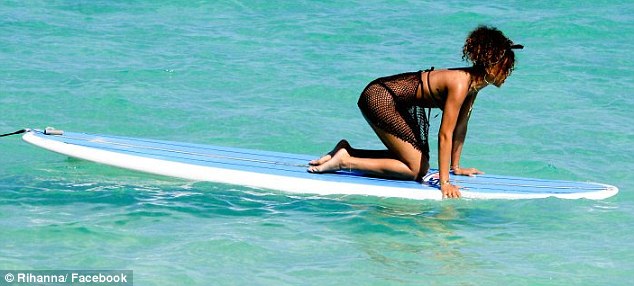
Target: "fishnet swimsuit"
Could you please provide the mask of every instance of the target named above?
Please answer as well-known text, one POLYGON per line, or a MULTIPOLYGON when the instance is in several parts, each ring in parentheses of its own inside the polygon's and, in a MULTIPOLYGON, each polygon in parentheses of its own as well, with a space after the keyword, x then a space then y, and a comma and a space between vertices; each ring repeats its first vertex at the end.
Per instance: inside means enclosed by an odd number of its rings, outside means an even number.
MULTIPOLYGON (((424 93, 423 88, 422 76, 423 72, 431 72, 433 68, 423 71, 404 73, 386 77, 379 78, 369 83, 361 94, 358 103, 359 108, 368 121, 377 127, 409 143, 423 154, 429 160, 430 156, 429 151, 429 142, 428 138, 429 130, 429 120, 431 108, 427 109, 427 114, 422 106, 422 100, 416 100, 417 91, 420 87, 421 93, 424 93)), ((429 77, 427 77, 427 84, 432 102, 435 107, 440 107, 433 99, 429 83, 429 77)))

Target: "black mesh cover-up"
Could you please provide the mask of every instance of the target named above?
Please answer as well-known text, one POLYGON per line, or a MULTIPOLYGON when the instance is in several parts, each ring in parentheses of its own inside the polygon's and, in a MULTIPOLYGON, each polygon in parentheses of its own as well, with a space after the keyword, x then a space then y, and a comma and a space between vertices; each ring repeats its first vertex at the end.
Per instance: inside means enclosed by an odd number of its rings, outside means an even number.
POLYGON ((425 114, 425 108, 421 107, 422 101, 416 101, 417 91, 420 87, 422 94, 423 92, 422 75, 423 71, 405 73, 379 78, 369 83, 362 93, 358 101, 358 106, 367 120, 375 126, 409 143, 423 154, 429 161, 429 143, 428 138, 430 109, 425 114))

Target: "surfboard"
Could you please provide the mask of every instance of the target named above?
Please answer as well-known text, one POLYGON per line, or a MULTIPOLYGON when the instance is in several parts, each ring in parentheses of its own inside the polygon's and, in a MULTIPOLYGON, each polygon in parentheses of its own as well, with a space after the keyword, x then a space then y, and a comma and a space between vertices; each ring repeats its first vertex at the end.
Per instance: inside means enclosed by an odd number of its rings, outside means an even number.
MULTIPOLYGON (((339 171, 334 173, 316 174, 307 172, 307 162, 316 156, 187 143, 106 135, 48 130, 26 129, 23 140, 36 146, 68 156, 111 166, 194 181, 205 181, 275 190, 292 193, 323 195, 352 195, 388 197, 422 200, 441 200, 442 196, 438 186, 438 170, 430 170, 421 182, 391 180, 364 176, 355 172, 339 171)), ((618 193, 618 187, 600 183, 539 179, 492 175, 480 175, 473 177, 451 175, 451 183, 461 186, 461 193, 464 198, 479 199, 532 199, 552 197, 566 199, 605 199, 618 193)))

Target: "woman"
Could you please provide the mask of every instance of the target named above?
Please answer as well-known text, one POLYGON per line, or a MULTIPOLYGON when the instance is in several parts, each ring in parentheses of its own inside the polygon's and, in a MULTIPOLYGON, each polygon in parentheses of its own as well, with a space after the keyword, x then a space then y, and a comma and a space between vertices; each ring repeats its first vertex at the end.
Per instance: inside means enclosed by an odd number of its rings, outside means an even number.
POLYGON ((514 69, 515 59, 513 49, 522 49, 522 45, 515 45, 500 31, 494 27, 480 26, 469 34, 463 48, 463 59, 472 62, 472 67, 437 70, 431 69, 423 71, 405 73, 376 79, 366 87, 359 98, 358 105, 366 120, 387 148, 387 150, 364 150, 352 148, 346 140, 341 140, 331 152, 317 160, 309 162, 308 172, 321 173, 342 170, 354 170, 376 177, 406 180, 420 180, 429 170, 429 147, 428 140, 429 118, 431 108, 440 108, 443 112, 441 124, 438 135, 438 159, 440 186, 443 197, 454 198, 460 197, 460 192, 458 187, 450 183, 450 171, 457 175, 473 176, 482 172, 474 168, 461 168, 459 163, 472 107, 479 91, 489 85, 501 86, 514 69))

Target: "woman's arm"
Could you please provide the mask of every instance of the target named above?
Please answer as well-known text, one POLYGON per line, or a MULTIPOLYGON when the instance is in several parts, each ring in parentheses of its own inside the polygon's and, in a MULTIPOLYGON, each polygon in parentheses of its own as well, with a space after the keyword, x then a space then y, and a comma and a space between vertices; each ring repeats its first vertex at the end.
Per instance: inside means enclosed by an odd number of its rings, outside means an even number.
POLYGON ((453 134, 452 154, 451 159, 451 168, 454 169, 460 166, 460 158, 462 150, 463 145, 466 137, 468 122, 470 116, 470 112, 476 95, 468 95, 461 107, 453 134))
POLYGON ((451 168, 456 175, 466 175, 470 176, 478 174, 482 174, 484 173, 474 168, 460 168, 460 160, 463 147, 467 132, 468 123, 476 96, 476 94, 474 93, 468 95, 461 107, 453 137, 452 151, 451 164, 451 168))
POLYGON ((474 94, 469 94, 461 107, 457 122, 456 127, 453 134, 453 139, 451 163, 451 168, 454 169, 458 168, 460 165, 460 159, 463 145, 466 137, 469 118, 470 118, 471 112, 476 96, 475 92, 474 94))
MULTIPOLYGON (((447 98, 443 112, 440 129, 438 135, 438 158, 440 185, 443 196, 452 198, 461 196, 458 187, 454 186, 449 183, 449 175, 450 165, 454 152, 454 148, 453 144, 454 140, 453 136, 456 134, 456 129, 461 109, 468 93, 468 78, 464 78, 464 74, 460 73, 447 78, 447 98)), ((457 147, 461 150, 462 146, 457 147)))

